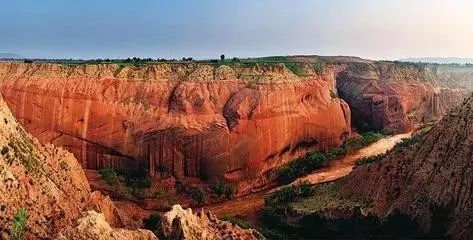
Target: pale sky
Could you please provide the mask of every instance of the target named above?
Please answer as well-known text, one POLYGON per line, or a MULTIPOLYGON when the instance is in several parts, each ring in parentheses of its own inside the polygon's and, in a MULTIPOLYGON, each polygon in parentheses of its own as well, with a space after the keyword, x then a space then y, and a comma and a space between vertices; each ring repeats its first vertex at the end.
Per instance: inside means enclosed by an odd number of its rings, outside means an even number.
POLYGON ((396 59, 410 57, 473 57, 473 0, 467 0, 231 0, 42 0, 17 0, 3 2, 0 11, 0 52, 16 53, 28 57, 73 58, 161 57, 170 58, 188 56, 196 58, 215 58, 222 54, 239 57, 305 54, 330 55, 348 55, 374 59, 396 59))

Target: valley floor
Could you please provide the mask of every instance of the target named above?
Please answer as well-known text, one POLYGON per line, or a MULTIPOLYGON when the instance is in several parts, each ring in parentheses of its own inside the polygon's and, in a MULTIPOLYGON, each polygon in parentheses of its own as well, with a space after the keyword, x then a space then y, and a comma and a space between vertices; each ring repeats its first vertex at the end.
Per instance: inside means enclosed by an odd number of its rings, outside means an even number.
MULTIPOLYGON (((331 161, 327 166, 313 172, 292 182, 289 185, 295 184, 300 182, 307 181, 311 184, 315 184, 332 181, 336 180, 349 174, 352 170, 356 162, 359 158, 372 156, 385 153, 392 148, 403 139, 411 136, 412 132, 399 134, 380 139, 376 142, 356 151, 341 158, 331 161)), ((204 209, 209 210, 221 217, 227 215, 245 219, 254 224, 259 225, 259 214, 264 205, 264 199, 265 195, 283 187, 284 186, 269 188, 262 192, 252 194, 247 196, 224 202, 205 206, 204 209)))

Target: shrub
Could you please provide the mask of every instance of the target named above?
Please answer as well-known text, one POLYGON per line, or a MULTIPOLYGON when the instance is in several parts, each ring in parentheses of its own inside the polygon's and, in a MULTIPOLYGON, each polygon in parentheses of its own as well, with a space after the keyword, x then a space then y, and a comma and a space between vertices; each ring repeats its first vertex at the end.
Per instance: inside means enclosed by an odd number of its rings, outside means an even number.
POLYGON ((152 184, 151 180, 147 171, 145 168, 137 168, 133 169, 128 169, 120 171, 120 172, 123 177, 124 183, 129 187, 140 189, 145 188, 149 188, 153 185, 152 184))
POLYGON ((379 154, 377 155, 376 155, 368 157, 363 157, 357 160, 356 159, 355 166, 360 166, 370 164, 381 161, 386 155, 387 154, 379 154))
POLYGON ((161 220, 161 216, 156 214, 150 214, 148 218, 143 219, 144 228, 149 230, 154 231, 158 230, 158 225, 161 220))
POLYGON ((13 220, 13 224, 10 230, 10 235, 12 240, 22 240, 24 235, 26 223, 27 222, 28 216, 25 209, 20 209, 16 214, 13 220))
POLYGON ((318 60, 314 65, 314 69, 316 73, 320 75, 324 72, 326 65, 323 61, 318 60))
POLYGON ((326 155, 320 152, 311 152, 291 162, 280 170, 278 180, 280 183, 285 184, 289 183, 296 178, 302 176, 307 173, 317 169, 324 164, 329 160, 326 155))
POLYGON ((297 185, 286 186, 275 192, 274 192, 265 198, 265 207, 263 208, 262 217, 263 222, 265 225, 280 228, 285 226, 284 222, 287 215, 289 211, 289 204, 293 202, 300 197, 309 197, 313 195, 314 191, 308 182, 303 182, 297 185))
POLYGON ((382 138, 382 134, 371 132, 367 132, 362 134, 361 144, 362 146, 366 146, 370 144, 375 142, 381 138, 382 138))
POLYGON ((236 189, 235 187, 231 185, 227 185, 225 189, 225 193, 224 193, 226 198, 228 199, 232 199, 234 198, 236 193, 236 189))
POLYGON ((185 186, 181 183, 183 182, 177 181, 176 181, 174 185, 174 189, 177 193, 181 193, 185 191, 185 186))
POLYGON ((204 191, 200 188, 196 187, 194 187, 190 189, 190 194, 192 199, 198 203, 201 204, 205 202, 205 195, 204 191))
POLYGON ((223 196, 221 195, 225 194, 225 190, 226 186, 224 182, 220 182, 220 181, 218 182, 211 187, 212 192, 218 196, 223 196))
POLYGON ((157 190, 154 195, 155 197, 155 198, 159 199, 163 197, 164 196, 164 192, 161 190, 157 190))
POLYGON ((212 186, 211 185, 211 189, 212 193, 213 193, 220 197, 224 195, 228 199, 233 199, 236 192, 236 190, 234 186, 226 184, 223 182, 218 182, 212 186))
POLYGON ((104 180, 109 184, 112 185, 117 184, 119 180, 116 170, 112 168, 102 168, 101 170, 100 168, 98 172, 104 180))
POLYGON ((372 132, 367 132, 362 134, 362 137, 359 139, 352 139, 346 142, 343 146, 330 149, 327 153, 319 152, 321 151, 310 152, 280 168, 278 178, 278 182, 281 184, 287 184, 291 182, 297 178, 307 174, 318 169, 331 160, 341 157, 345 155, 349 152, 356 149, 366 146, 377 141, 383 137, 383 134, 372 132))

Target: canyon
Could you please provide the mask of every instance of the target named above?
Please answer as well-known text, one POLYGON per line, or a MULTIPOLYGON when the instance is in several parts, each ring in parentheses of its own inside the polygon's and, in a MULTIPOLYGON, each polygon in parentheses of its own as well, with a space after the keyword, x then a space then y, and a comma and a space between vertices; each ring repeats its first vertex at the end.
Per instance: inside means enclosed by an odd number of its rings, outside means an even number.
POLYGON ((308 177, 308 181, 278 190, 265 198, 262 216, 265 225, 271 229, 265 233, 268 238, 295 237, 306 239, 345 238, 368 239, 472 239, 473 226, 470 220, 472 215, 472 166, 473 154, 472 149, 473 94, 453 109, 437 124, 414 133, 410 139, 404 139, 385 154, 368 159, 360 159, 351 173, 345 177, 323 183, 316 182, 326 180, 320 174, 314 178, 308 177), (319 184, 310 186, 314 181, 319 184))
POLYGON ((73 153, 84 169, 97 169, 113 167, 122 169, 145 168, 151 175, 159 178, 172 175, 180 179, 223 180, 230 182, 243 182, 246 187, 238 187, 245 193, 251 188, 268 185, 273 170, 309 151, 324 150, 340 145, 351 136, 352 128, 408 132, 425 123, 439 120, 445 112, 462 99, 470 86, 463 80, 471 73, 444 69, 433 71, 432 67, 340 57, 293 56, 289 57, 304 74, 296 74, 283 63, 237 64, 216 66, 202 63, 146 65, 142 66, 106 64, 69 66, 44 63, 0 63, 0 90, 13 113, 24 127, 41 142, 64 147, 73 153), (313 66, 321 61, 325 64, 321 72, 313 66))
POLYGON ((20 211, 28 213, 25 238, 90 239, 156 239, 156 237, 178 239, 217 239, 229 237, 244 239, 265 239, 255 229, 244 229, 235 224, 220 220, 210 212, 186 210, 176 204, 154 224, 154 232, 140 229, 153 214, 130 203, 115 201, 90 187, 85 170, 97 175, 94 170, 113 168, 125 171, 143 168, 156 184, 174 179, 187 186, 210 184, 221 181, 236 186, 236 197, 249 196, 205 208, 227 213, 229 208, 239 206, 251 215, 262 206, 265 193, 262 188, 275 187, 270 194, 283 190, 274 185, 280 168, 309 152, 325 152, 360 137, 358 133, 365 131, 383 131, 397 134, 329 163, 324 168, 299 178, 315 185, 336 180, 343 194, 371 199, 375 203, 369 210, 381 217, 399 210, 419 223, 426 232, 433 223, 431 206, 446 208, 455 220, 447 222, 448 233, 458 239, 469 236, 468 212, 461 211, 470 207, 469 179, 471 99, 463 100, 472 89, 470 80, 473 74, 469 66, 425 65, 375 61, 346 57, 292 56, 276 60, 260 59, 255 63, 218 64, 199 62, 140 65, 96 64, 65 65, 48 63, 0 63, 0 118, 4 119, 0 124, 1 159, 0 164, 0 204, 1 234, 14 234, 9 229, 20 211), (427 125, 435 125, 425 137, 406 149, 390 151, 380 162, 355 167, 352 173, 353 165, 358 158, 384 152, 419 128, 427 125), (417 194, 407 194, 414 189, 425 189, 417 194), (422 203, 414 209, 408 208, 413 202, 422 203), (450 112, 453 107, 463 101, 462 105, 450 112), (451 175, 451 182, 441 180, 451 175), (441 191, 430 180, 446 190, 441 191), (248 201, 258 205, 255 210, 248 201), (466 180, 458 180, 460 176, 466 176, 466 180))

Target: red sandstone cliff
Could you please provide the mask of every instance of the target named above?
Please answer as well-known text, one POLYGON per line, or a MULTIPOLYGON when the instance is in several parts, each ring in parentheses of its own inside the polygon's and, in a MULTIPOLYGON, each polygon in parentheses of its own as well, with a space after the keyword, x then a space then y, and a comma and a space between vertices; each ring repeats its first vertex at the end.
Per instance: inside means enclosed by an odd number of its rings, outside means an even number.
MULTIPOLYGON (((153 240, 158 238, 149 230, 137 229, 137 224, 116 207, 108 197, 103 196, 98 192, 91 193, 90 188, 83 170, 71 153, 51 145, 42 145, 35 139, 30 137, 17 122, 0 95, 0 230, 0 239, 56 239, 97 240, 108 239, 121 240, 134 239, 153 240), (13 226, 15 222, 14 218, 22 210, 26 215, 26 220, 18 226, 23 226, 22 230, 14 231, 13 226), (127 229, 114 227, 126 227, 127 229)), ((244 230, 228 222, 218 220, 215 216, 209 213, 205 215, 193 215, 190 209, 185 211, 176 205, 171 212, 166 213, 162 225, 166 227, 166 234, 179 234, 175 239, 203 239, 215 239, 227 236, 245 239, 265 239, 256 230, 244 230), (178 218, 180 224, 174 224, 173 218, 178 218)))
POLYGON ((385 129, 402 132, 411 130, 421 124, 439 120, 449 110, 464 98, 466 90, 447 88, 433 78, 428 77, 424 68, 412 65, 406 65, 384 62, 367 62, 365 63, 349 63, 343 67, 337 78, 337 87, 342 98, 347 100, 352 110, 354 124, 361 127, 365 126, 377 130, 385 129))
POLYGON ((469 66, 435 65, 392 62, 374 61, 351 57, 293 56, 291 60, 311 64, 322 63, 329 64, 337 69, 336 78, 336 84, 339 96, 349 104, 352 114, 352 120, 353 126, 362 130, 391 130, 397 132, 407 132, 421 124, 437 121, 455 105, 461 102, 467 92, 472 91, 473 68, 469 66))
POLYGON ((15 115, 28 131, 42 142, 50 142, 67 148, 76 156, 84 168, 123 167, 143 166, 149 168, 151 173, 170 172, 177 176, 208 178, 225 177, 236 180, 251 178, 293 159, 296 155, 312 149, 324 149, 341 144, 350 133, 350 110, 344 101, 333 96, 335 81, 334 71, 330 67, 321 75, 314 74, 305 78, 299 78, 282 65, 246 68, 214 67, 199 64, 179 65, 158 65, 142 67, 121 67, 117 65, 96 65, 64 66, 52 64, 35 64, 1 63, 0 68, 0 90, 15 115))

